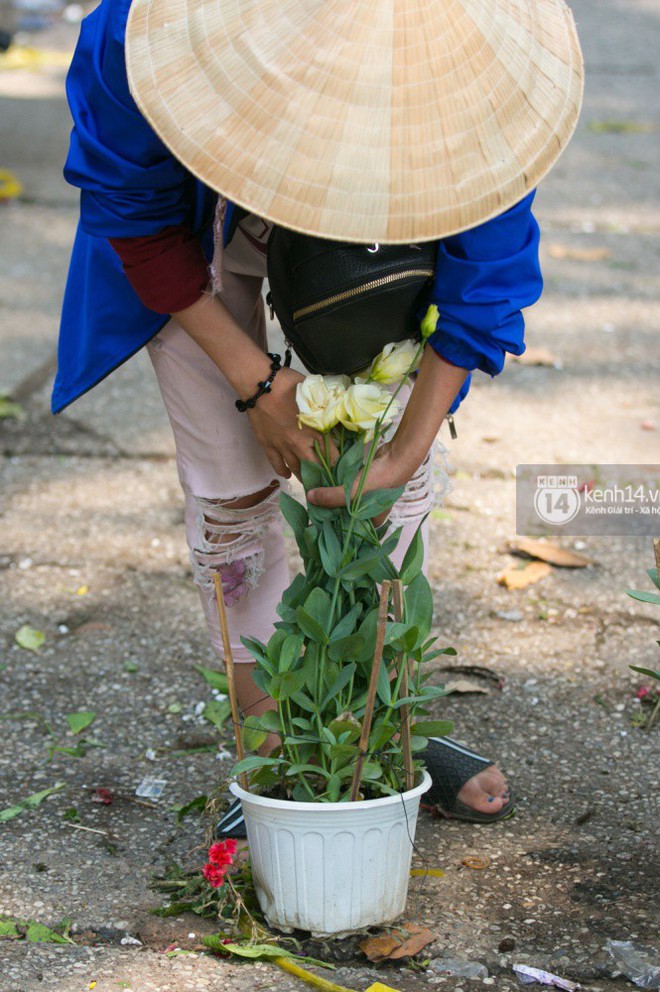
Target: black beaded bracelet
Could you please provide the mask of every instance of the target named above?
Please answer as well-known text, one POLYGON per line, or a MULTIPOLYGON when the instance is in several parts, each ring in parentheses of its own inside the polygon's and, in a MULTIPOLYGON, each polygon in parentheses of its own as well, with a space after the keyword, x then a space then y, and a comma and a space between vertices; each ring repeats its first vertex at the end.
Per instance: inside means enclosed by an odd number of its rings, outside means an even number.
MULTIPOLYGON (((271 360, 270 375, 263 381, 259 381, 257 392, 250 398, 246 400, 239 399, 235 401, 236 408, 241 412, 246 412, 250 409, 254 408, 258 399, 265 394, 269 393, 276 375, 282 367, 281 356, 276 353, 268 353, 268 356, 271 360)), ((289 367, 291 360, 291 353, 289 348, 286 348, 284 367, 289 367)))

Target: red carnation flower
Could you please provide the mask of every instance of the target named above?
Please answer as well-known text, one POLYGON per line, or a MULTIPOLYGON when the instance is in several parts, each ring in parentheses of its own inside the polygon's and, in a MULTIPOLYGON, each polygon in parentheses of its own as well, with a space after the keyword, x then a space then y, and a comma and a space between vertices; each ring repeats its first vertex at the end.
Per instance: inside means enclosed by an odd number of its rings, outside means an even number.
POLYGON ((217 888, 221 887, 224 883, 225 879, 224 878, 225 867, 209 862, 204 866, 203 875, 212 887, 217 888))
POLYGON ((220 866, 229 865, 232 863, 232 854, 226 849, 226 842, 219 842, 212 845, 208 853, 208 857, 209 861, 220 866))

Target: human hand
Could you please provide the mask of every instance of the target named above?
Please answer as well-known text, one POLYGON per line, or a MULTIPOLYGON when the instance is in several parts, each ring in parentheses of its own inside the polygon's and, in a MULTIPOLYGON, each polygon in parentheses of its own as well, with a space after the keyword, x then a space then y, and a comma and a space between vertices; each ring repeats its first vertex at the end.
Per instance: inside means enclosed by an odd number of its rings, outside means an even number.
MULTIPOLYGON (((277 474, 288 479, 293 472, 300 479, 300 464, 302 460, 318 461, 315 444, 323 444, 323 435, 310 427, 299 425, 296 398, 296 386, 305 379, 299 372, 284 366, 276 375, 270 392, 263 395, 248 414, 254 433, 277 474)), ((329 451, 331 463, 335 461, 338 454, 332 443, 329 451)))
MULTIPOLYGON (((393 442, 387 442, 379 448, 369 468, 362 490, 363 494, 373 490, 394 489, 406 484, 418 466, 413 463, 394 447, 393 442)), ((346 495, 343 486, 321 487, 309 490, 307 494, 308 501, 313 505, 330 508, 342 507, 346 505, 346 495)), ((388 517, 388 510, 373 519, 374 525, 378 526, 388 517)), ((353 483, 351 497, 355 496, 362 476, 362 472, 353 483)))

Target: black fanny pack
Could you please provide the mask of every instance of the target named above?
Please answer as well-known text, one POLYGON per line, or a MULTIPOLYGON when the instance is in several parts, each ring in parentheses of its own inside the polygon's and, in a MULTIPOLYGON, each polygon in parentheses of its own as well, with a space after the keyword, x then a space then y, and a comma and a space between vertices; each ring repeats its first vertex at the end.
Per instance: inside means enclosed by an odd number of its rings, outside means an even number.
POLYGON ((369 365, 386 344, 419 336, 418 312, 435 271, 437 241, 406 245, 363 245, 332 241, 301 234, 276 226, 270 235, 267 260, 270 289, 267 301, 279 319, 285 337, 310 372, 320 374, 353 374, 369 365))

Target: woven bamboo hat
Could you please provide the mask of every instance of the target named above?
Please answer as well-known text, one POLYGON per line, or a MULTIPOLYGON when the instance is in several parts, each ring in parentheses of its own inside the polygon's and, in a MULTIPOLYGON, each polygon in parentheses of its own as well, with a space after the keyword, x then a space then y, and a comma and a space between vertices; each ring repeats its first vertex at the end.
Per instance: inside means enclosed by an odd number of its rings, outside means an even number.
POLYGON ((573 18, 563 0, 133 0, 126 41, 129 84, 140 110, 175 156, 203 182, 256 214, 292 229, 339 240, 393 243, 435 239, 473 226, 517 203, 550 169, 575 129, 582 95, 583 65, 573 18))

